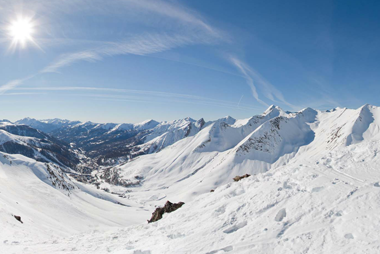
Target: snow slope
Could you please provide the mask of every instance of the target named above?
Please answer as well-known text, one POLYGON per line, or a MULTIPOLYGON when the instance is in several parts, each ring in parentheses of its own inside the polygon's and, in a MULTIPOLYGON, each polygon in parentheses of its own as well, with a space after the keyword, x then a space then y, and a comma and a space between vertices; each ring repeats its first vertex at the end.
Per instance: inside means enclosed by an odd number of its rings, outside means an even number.
POLYGON ((47 241, 59 237, 97 230, 130 225, 138 222, 142 222, 149 213, 122 199, 98 190, 93 186, 87 186, 74 182, 56 165, 42 163, 20 155, 11 155, 0 153, 0 243, 1 253, 11 253, 11 249, 21 241, 47 241), (13 215, 21 216, 23 224, 16 220, 13 215), (117 205, 118 201, 125 205, 117 205))
POLYGON ((319 160, 299 160, 258 175, 236 182, 231 182, 216 188, 215 192, 203 194, 188 202, 180 209, 170 214, 166 214, 162 220, 155 223, 139 225, 102 232, 94 232, 76 237, 69 237, 56 240, 34 242, 32 246, 27 242, 22 242, 12 249, 17 253, 50 253, 65 253, 65 251, 74 249, 79 253, 252 253, 379 253, 380 244, 377 232, 380 228, 380 217, 378 212, 380 208, 380 172, 378 167, 380 159, 370 152, 379 149, 378 143, 375 150, 365 144, 358 144, 353 147, 346 147, 339 152, 333 153, 327 151, 319 160), (342 156, 349 156, 352 160, 341 160, 342 156))
MULTIPOLYGON (((295 113, 285 112, 276 107, 271 107, 261 115, 249 119, 237 120, 229 117, 207 123, 198 131, 155 153, 140 156, 114 169, 122 179, 141 179, 141 185, 130 188, 115 186, 102 182, 99 188, 109 188, 111 192, 120 193, 128 189, 128 210, 144 207, 152 213, 154 206, 165 204, 166 199, 173 202, 184 201, 185 205, 171 214, 165 214, 162 220, 149 224, 141 224, 83 233, 75 236, 60 235, 53 239, 47 239, 21 237, 16 243, 0 241, 7 250, 17 253, 66 253, 72 251, 79 253, 278 253, 379 253, 380 205, 380 108, 368 104, 358 109, 337 108, 329 111, 319 111, 308 108, 295 113), (232 177, 247 173, 253 176, 234 183, 232 177)), ((13 185, 9 185, 0 191, 11 189, 13 185)), ((92 186, 82 186, 83 191, 92 186)), ((20 223, 10 216, 11 221, 20 223)), ((149 219, 149 213, 144 218, 149 219)))
POLYGON ((205 124, 203 119, 196 121, 190 118, 183 119, 167 122, 162 122, 157 125, 152 129, 144 136, 142 140, 143 144, 134 147, 132 155, 141 154, 141 153, 148 154, 158 152, 164 148, 171 145, 184 138, 196 135, 205 124))
POLYGON ((296 113, 286 113, 275 107, 271 107, 263 114, 244 121, 233 121, 231 125, 223 121, 216 121, 203 128, 200 132, 193 136, 185 138, 155 154, 141 156, 122 166, 117 167, 121 176, 127 179, 136 176, 144 177, 144 186, 150 190, 177 188, 174 186, 187 186, 186 190, 182 191, 185 199, 205 192, 227 182, 236 175, 260 173, 286 164, 298 158, 319 158, 323 152, 342 149, 351 145, 356 142, 367 142, 380 139, 380 125, 379 108, 372 106, 366 105, 356 110, 344 109, 337 108, 331 112, 322 112, 308 108, 296 113))
POLYGON ((224 118, 207 125, 197 134, 183 139, 155 154, 141 156, 119 167, 119 174, 126 179, 137 176, 144 177, 144 188, 151 190, 177 188, 174 186, 188 186, 182 198, 186 200, 201 193, 206 192, 222 184, 229 182, 234 176, 248 173, 253 174, 266 171, 272 167, 285 163, 295 155, 300 147, 309 143, 314 139, 314 133, 309 126, 309 122, 315 119, 317 112, 313 110, 307 110, 294 114, 288 114, 276 107, 270 107, 265 113, 244 121, 239 121, 224 118), (230 124, 225 121, 228 120, 230 124))

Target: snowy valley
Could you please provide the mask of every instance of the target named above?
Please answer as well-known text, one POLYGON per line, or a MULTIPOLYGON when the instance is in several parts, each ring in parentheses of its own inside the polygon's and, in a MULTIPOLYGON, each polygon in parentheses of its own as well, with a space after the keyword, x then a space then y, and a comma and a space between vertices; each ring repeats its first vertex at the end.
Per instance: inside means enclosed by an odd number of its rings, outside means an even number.
POLYGON ((380 107, 365 105, 357 109, 337 108, 325 111, 307 108, 297 112, 287 112, 276 106, 270 106, 263 114, 240 120, 229 117, 207 122, 203 119, 196 120, 188 118, 167 122, 149 120, 139 124, 103 124, 55 119, 41 120, 26 118, 12 123, 3 119, 0 124, 0 253, 260 253, 380 253, 379 233, 380 225, 380 107), (185 203, 180 209, 164 215, 158 222, 146 223, 155 209, 168 201, 185 203), (236 182, 232 178, 245 174, 252 175, 236 182), (21 215, 22 223, 14 218, 21 215))

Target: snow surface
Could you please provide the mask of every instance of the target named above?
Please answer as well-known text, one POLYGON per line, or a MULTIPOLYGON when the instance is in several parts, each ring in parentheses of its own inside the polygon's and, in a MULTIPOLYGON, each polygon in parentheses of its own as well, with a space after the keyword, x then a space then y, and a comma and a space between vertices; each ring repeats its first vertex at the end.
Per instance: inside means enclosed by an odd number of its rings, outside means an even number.
POLYGON ((54 118, 56 119, 50 119, 38 120, 31 118, 27 117, 27 118, 22 119, 15 122, 15 124, 23 125, 27 125, 33 128, 35 128, 44 132, 48 132, 56 129, 69 126, 73 126, 81 122, 77 121, 71 121, 64 119, 60 119, 54 118))
POLYGON ((152 129, 158 125, 160 123, 156 121, 151 119, 140 123, 134 124, 124 123, 115 125, 108 133, 110 133, 114 132, 118 130, 133 130, 140 131, 145 130, 152 129))
POLYGON ((0 234, 0 249, 10 253, 229 253, 379 253, 380 207, 380 108, 367 105, 356 110, 341 108, 323 112, 307 108, 297 113, 287 113, 276 107, 271 107, 263 114, 246 120, 236 120, 229 117, 208 123, 198 132, 188 136, 154 154, 143 155, 121 166, 115 168, 123 179, 143 178, 141 186, 128 189, 103 183, 100 187, 127 196, 123 198, 96 189, 92 185, 80 184, 64 176, 66 182, 77 187, 69 191, 55 187, 47 180, 46 165, 21 156, 0 157, 0 221, 2 230, 0 234), (162 220, 149 224, 145 223, 155 206, 164 204, 168 199, 172 202, 184 201, 185 205, 176 211, 165 215, 162 220), (232 177, 247 173, 253 175, 238 182, 233 182, 232 177), (11 214, 21 215, 24 225, 14 219, 11 214))
POLYGON ((40 163, 20 155, 11 155, 0 153, 0 222, 1 226, 0 235, 0 247, 1 253, 13 253, 13 247, 21 241, 27 242, 38 241, 47 241, 60 237, 70 236, 77 233, 130 225, 143 220, 150 213, 114 196, 89 187, 82 188, 80 184, 72 181, 53 164, 40 163), (21 216, 23 224, 14 219, 13 215, 21 216), (48 165, 53 175, 47 170, 48 165), (117 204, 117 202, 124 203, 124 205, 117 204))
POLYGON ((162 122, 156 125, 144 138, 144 143, 136 147, 137 152, 143 151, 146 153, 152 153, 157 152, 168 146, 173 144, 178 141, 184 138, 196 135, 204 125, 204 119, 196 120, 189 118, 182 119, 168 122, 166 121, 162 122))

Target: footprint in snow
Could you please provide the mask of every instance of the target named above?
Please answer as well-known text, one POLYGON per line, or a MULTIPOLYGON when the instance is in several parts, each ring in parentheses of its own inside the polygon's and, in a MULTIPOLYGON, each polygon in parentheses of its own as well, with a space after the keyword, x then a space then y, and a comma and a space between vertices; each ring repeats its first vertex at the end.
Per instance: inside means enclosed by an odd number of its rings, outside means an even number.
POLYGON ((222 206, 217 209, 215 211, 216 214, 219 215, 223 214, 225 211, 225 206, 222 206))
POLYGON ((140 250, 136 250, 132 253, 135 254, 151 254, 151 251, 149 250, 144 251, 140 250))
POLYGON ((185 234, 182 234, 178 232, 174 234, 167 235, 167 237, 171 239, 175 239, 185 237, 185 234))
POLYGON ((284 182, 283 184, 283 188, 286 189, 292 189, 292 186, 287 183, 289 182, 284 182))
POLYGON ((211 254, 220 253, 220 251, 227 252, 229 252, 233 250, 233 246, 227 246, 227 247, 220 249, 205 253, 207 254, 211 254))
POLYGON ((224 233, 228 234, 233 233, 242 228, 246 226, 247 224, 247 222, 245 221, 242 222, 237 224, 223 231, 223 233, 224 233))
POLYGON ((343 236, 347 239, 354 239, 354 236, 350 233, 348 233, 343 236))
POLYGON ((284 217, 285 219, 286 215, 286 210, 284 207, 283 209, 279 210, 275 218, 276 219, 274 220, 279 222, 283 220, 284 217))
POLYGON ((315 187, 311 190, 312 194, 314 192, 319 192, 325 188, 323 187, 315 187))

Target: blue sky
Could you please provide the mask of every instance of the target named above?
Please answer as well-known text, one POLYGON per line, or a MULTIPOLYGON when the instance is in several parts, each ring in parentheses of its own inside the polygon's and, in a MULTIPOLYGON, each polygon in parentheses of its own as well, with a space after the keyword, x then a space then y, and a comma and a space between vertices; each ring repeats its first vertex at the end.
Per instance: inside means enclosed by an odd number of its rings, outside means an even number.
POLYGON ((207 121, 229 115, 238 118, 244 118, 260 113, 273 103, 287 110, 293 111, 308 107, 323 109, 338 107, 356 108, 367 103, 379 106, 380 85, 379 59, 380 51, 380 3, 375 1, 263 1, 185 0, 181 1, 141 0, 30 0, 26 1, 10 0, 0 0, 0 23, 1 27, 0 46, 0 118, 14 120, 28 116, 41 119, 58 117, 76 120, 100 122, 139 122, 146 119, 171 120, 189 116, 196 119, 204 117, 207 121), (22 43, 16 43, 9 30, 16 20, 27 20, 32 28, 31 38, 22 43))

